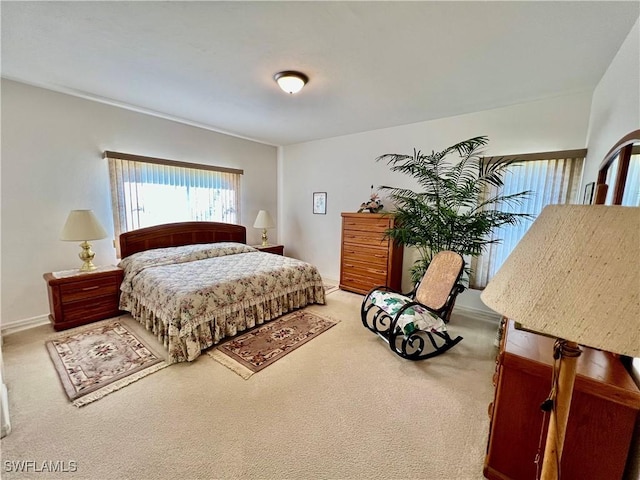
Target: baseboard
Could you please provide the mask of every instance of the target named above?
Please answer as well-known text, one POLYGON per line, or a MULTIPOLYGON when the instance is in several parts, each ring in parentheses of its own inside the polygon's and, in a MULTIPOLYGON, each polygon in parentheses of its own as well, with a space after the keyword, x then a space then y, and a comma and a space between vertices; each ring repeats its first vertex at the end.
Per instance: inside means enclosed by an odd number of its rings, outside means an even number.
POLYGON ((2 336, 8 335, 24 330, 47 324, 49 323, 48 315, 40 315, 42 316, 33 317, 12 322, 5 324, 1 325, 1 332, 2 336))
POLYGON ((498 325, 501 319, 501 315, 494 313, 489 312, 485 310, 462 306, 455 305, 452 313, 457 313, 465 316, 472 317, 476 319, 498 325))

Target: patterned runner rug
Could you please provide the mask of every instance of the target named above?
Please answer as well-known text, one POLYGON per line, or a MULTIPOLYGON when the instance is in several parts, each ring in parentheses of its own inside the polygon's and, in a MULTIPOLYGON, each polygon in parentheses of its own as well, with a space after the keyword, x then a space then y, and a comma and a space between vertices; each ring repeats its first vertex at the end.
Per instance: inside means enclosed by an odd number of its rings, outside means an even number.
POLYGON ((272 364, 292 351, 337 324, 339 322, 304 310, 300 310, 286 315, 247 332, 218 346, 207 354, 245 379, 272 364))
POLYGON ((152 347, 146 344, 132 333, 122 321, 111 320, 74 329, 59 335, 54 339, 46 342, 47 349, 67 395, 74 405, 79 407, 88 404, 167 366, 160 353, 152 351, 152 347))

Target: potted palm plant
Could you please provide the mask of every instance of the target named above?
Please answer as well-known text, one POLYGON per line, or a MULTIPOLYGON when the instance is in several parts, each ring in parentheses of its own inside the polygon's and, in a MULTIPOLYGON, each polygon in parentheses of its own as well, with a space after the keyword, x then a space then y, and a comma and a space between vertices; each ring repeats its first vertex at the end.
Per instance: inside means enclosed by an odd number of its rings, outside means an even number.
POLYGON ((440 152, 425 154, 414 149, 413 155, 395 154, 385 154, 375 160, 387 162, 392 171, 411 175, 417 182, 421 190, 386 186, 380 187, 395 205, 395 226, 386 232, 390 238, 405 246, 414 247, 418 253, 418 258, 410 270, 414 285, 421 279, 433 256, 442 250, 452 250, 467 256, 478 256, 488 244, 498 241, 490 239, 489 234, 499 226, 518 223, 526 214, 512 213, 507 209, 510 204, 518 203, 530 193, 526 191, 507 195, 500 194, 504 176, 513 161, 503 159, 483 162, 480 149, 488 143, 487 136, 479 136, 460 142, 440 152), (486 188, 495 193, 480 201, 481 194, 486 188), (450 154, 457 154, 460 159, 456 162, 448 158, 450 154))

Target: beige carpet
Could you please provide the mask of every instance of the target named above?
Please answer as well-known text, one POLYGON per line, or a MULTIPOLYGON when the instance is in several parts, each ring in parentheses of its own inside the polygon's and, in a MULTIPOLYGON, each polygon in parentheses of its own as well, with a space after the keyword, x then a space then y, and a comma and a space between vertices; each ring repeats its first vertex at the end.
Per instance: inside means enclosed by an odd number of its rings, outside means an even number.
POLYGON ((325 294, 327 295, 336 291, 339 289, 338 285, 330 284, 324 284, 325 294))
POLYGON ((361 296, 338 290, 327 297, 327 305, 309 308, 342 322, 247 381, 203 354, 192 364, 173 365, 79 410, 68 402, 42 342, 53 330, 48 326, 6 336, 3 348, 5 376, 9 391, 12 432, 2 440, 2 478, 165 479, 316 479, 482 479, 482 467, 488 431, 487 404, 492 400, 495 325, 454 315, 449 330, 465 339, 444 355, 415 364, 395 356, 383 341, 362 327, 359 318, 361 296), (19 460, 76 462, 77 472, 62 474, 8 472, 5 463, 19 460))

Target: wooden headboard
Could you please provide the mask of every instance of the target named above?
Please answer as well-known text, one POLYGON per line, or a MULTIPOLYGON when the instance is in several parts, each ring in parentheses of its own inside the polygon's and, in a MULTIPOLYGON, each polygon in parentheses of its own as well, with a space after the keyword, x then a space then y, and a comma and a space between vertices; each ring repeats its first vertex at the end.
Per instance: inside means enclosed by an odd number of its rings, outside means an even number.
POLYGON ((120 244, 121 256, 123 258, 138 252, 156 248, 179 246, 191 244, 213 243, 226 241, 242 243, 246 243, 246 227, 239 225, 214 222, 194 221, 196 222, 187 222, 166 224, 143 228, 121 234, 119 240, 120 244))

